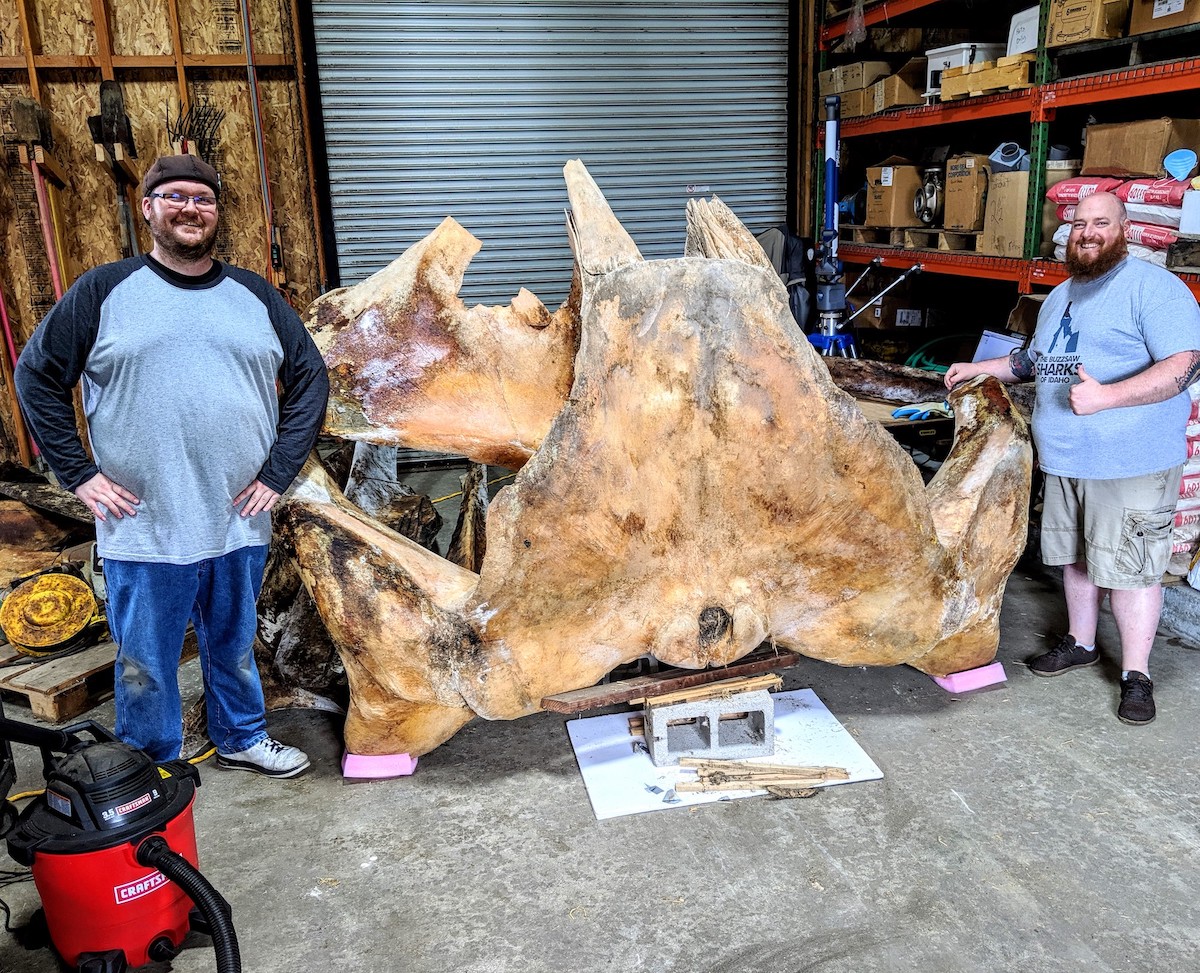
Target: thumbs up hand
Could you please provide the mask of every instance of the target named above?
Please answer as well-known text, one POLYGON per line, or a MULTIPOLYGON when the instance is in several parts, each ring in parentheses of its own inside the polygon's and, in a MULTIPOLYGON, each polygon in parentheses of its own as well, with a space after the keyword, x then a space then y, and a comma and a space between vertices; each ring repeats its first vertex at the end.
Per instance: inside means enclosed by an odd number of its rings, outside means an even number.
POLYGON ((1093 414, 1110 407, 1107 398, 1107 386, 1099 382, 1087 373, 1081 362, 1077 368, 1078 383, 1072 386, 1069 395, 1069 403, 1074 414, 1082 416, 1093 414))

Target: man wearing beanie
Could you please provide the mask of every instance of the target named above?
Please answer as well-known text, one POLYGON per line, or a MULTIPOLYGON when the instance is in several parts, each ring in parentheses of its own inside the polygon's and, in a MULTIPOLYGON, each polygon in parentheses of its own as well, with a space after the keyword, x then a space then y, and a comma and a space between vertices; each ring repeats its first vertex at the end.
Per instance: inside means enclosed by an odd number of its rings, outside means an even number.
POLYGON ((47 315, 19 357, 16 387, 35 440, 61 485, 75 493, 95 513, 98 552, 104 561, 109 626, 116 642, 116 734, 160 762, 180 757, 182 730, 177 672, 186 627, 190 620, 198 637, 210 737, 218 749, 218 765, 283 778, 298 776, 310 764, 304 752, 274 740, 266 732, 264 699, 253 655, 257 605, 271 532, 270 510, 298 472, 315 441, 327 407, 328 381, 322 359, 296 313, 267 281, 254 273, 213 260, 222 185, 215 170, 195 155, 163 156, 150 167, 143 182, 142 212, 154 243, 150 252, 85 272, 47 315), (71 390, 80 383, 94 462, 76 432, 71 390))

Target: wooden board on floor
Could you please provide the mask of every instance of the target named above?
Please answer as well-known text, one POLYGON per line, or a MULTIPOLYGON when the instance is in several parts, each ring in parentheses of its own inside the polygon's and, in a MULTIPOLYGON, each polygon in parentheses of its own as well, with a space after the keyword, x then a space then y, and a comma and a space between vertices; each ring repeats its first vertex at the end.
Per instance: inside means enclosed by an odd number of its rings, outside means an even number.
POLYGON ((789 667, 799 662, 802 656, 791 651, 759 650, 728 666, 703 670, 667 669, 653 675, 641 676, 615 683, 608 683, 544 697, 540 705, 546 710, 559 713, 570 714, 617 704, 641 697, 660 695, 716 681, 789 667))

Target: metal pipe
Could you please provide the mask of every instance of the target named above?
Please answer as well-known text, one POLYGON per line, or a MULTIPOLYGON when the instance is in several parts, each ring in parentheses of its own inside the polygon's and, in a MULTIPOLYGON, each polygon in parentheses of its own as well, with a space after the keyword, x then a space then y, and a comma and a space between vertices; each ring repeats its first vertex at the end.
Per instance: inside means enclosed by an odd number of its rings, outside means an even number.
POLYGON ((872 259, 870 263, 847 290, 845 296, 848 298, 853 291, 868 275, 873 268, 881 266, 883 262, 882 258, 877 256, 872 259))
POLYGON ((824 228, 826 232, 830 260, 836 265, 838 246, 839 217, 838 210, 838 164, 840 117, 840 96, 830 95, 825 98, 824 102, 826 110, 825 133, 825 211, 824 228))
POLYGON ((872 299, 869 303, 864 305, 847 318, 845 324, 849 324, 856 317, 898 285, 911 275, 921 273, 923 269, 923 264, 917 263, 900 275, 882 291, 872 299))

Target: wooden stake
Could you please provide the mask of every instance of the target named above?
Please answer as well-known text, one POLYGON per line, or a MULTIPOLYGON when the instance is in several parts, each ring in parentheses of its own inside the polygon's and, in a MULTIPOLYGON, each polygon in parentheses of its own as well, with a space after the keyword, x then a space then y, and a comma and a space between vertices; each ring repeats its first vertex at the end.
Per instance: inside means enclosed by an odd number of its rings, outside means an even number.
POLYGON ((40 103, 40 88, 35 58, 39 51, 35 49, 33 26, 35 22, 30 0, 17 0, 16 4, 24 54, 26 62, 28 77, 32 98, 40 103))
POLYGON ((658 706, 712 698, 729 697, 737 694, 765 689, 769 691, 777 690, 782 687, 782 678, 774 673, 757 676, 725 680, 654 696, 638 698, 630 700, 631 705, 641 705, 658 706))
POLYGON ((181 110, 181 115, 186 114, 190 106, 184 66, 184 57, 182 33, 178 8, 178 0, 167 0, 168 14, 168 21, 171 32, 173 51, 172 55, 181 110))
POLYGON ((697 778, 681 780, 675 786, 676 791, 693 792, 767 789, 772 788, 787 790, 806 789, 831 782, 849 780, 849 773, 845 768, 829 766, 795 766, 779 764, 753 763, 746 761, 727 761, 697 758, 680 758, 680 769, 697 771, 697 778))

